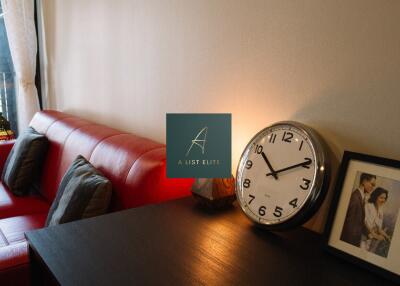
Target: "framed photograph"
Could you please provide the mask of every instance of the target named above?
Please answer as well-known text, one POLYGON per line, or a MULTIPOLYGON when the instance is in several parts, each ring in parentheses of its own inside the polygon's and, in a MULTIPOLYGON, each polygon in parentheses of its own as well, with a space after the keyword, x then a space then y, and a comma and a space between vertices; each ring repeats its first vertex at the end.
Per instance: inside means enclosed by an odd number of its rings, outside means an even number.
POLYGON ((345 151, 340 167, 336 183, 335 192, 329 215, 325 232, 326 243, 328 250, 339 256, 365 268, 382 275, 391 280, 400 282, 400 213, 400 161, 383 158, 357 153, 345 151))

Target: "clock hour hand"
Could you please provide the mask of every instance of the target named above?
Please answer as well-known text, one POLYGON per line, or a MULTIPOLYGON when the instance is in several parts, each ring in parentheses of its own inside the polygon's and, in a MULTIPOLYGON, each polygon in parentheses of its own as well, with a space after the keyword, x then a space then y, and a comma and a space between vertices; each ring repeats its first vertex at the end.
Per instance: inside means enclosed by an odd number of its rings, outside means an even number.
POLYGON ((277 181, 278 177, 276 174, 276 173, 273 168, 264 152, 261 152, 261 154, 263 158, 267 164, 271 172, 271 173, 268 174, 272 175, 277 181))
POLYGON ((275 171, 271 170, 272 172, 265 175, 267 176, 271 176, 271 175, 275 177, 276 175, 276 174, 292 169, 302 166, 302 167, 306 167, 312 163, 312 160, 309 158, 305 158, 306 161, 288 167, 275 171))

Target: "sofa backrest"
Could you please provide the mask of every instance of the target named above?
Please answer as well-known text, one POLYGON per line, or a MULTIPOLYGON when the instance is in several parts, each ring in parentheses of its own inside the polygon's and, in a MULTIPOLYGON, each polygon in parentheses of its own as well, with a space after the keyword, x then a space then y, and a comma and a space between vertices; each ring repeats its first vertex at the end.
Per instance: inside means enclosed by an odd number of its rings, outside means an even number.
POLYGON ((190 194, 190 189, 193 179, 166 179, 166 150, 164 145, 142 137, 137 136, 85 120, 81 118, 57 111, 47 110, 36 113, 30 124, 37 131, 47 136, 50 142, 49 148, 44 165, 41 180, 41 193, 50 203, 54 198, 62 178, 72 162, 79 155, 84 156, 112 182, 113 188, 113 196, 111 206, 112 211, 143 205, 186 196, 190 194))

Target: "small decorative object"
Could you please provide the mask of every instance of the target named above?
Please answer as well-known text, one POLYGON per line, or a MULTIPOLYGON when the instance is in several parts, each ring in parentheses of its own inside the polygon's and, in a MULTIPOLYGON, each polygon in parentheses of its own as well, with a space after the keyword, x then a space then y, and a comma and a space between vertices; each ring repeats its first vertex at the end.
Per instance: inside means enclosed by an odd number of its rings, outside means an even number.
POLYGON ((235 180, 233 176, 229 178, 197 178, 194 183, 192 187, 192 193, 195 198, 202 204, 207 206, 211 208, 221 208, 229 206, 233 203, 236 198, 234 190, 235 186, 235 180))
POLYGON ((279 122, 262 130, 253 137, 243 151, 237 170, 236 187, 236 194, 241 207, 246 216, 258 225, 270 230, 276 230, 287 229, 304 223, 315 213, 324 199, 329 183, 330 171, 327 150, 321 138, 310 128, 296 122, 279 122))
POLYGON ((5 119, 0 111, 0 141, 3 141, 15 139, 14 132, 11 130, 10 125, 6 118, 5 119))
POLYGON ((325 233, 328 250, 352 262, 400 283, 400 222, 399 218, 400 200, 400 161, 393 160, 345 151, 341 164, 335 188, 335 194, 328 219, 325 233))

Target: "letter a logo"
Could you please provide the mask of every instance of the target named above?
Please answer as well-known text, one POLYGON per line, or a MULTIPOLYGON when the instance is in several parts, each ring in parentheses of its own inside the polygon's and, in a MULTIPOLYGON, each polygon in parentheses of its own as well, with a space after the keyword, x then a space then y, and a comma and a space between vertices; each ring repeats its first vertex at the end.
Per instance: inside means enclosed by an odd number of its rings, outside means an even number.
POLYGON ((191 144, 186 154, 186 156, 188 156, 193 146, 196 145, 201 148, 202 152, 202 154, 204 154, 206 141, 208 127, 204 127, 204 128, 200 130, 200 131, 194 139, 193 139, 191 144))

